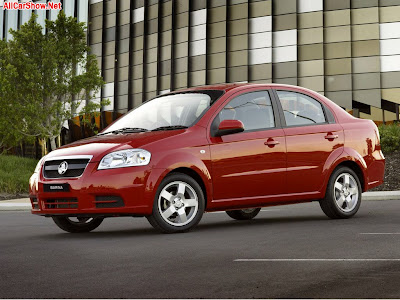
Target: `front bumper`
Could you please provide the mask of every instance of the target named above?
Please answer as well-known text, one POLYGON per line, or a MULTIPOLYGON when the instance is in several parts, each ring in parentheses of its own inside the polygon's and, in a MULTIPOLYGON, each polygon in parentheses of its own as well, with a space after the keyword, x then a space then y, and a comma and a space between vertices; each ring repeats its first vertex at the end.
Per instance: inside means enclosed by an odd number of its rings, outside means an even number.
POLYGON ((151 178, 156 178, 163 173, 163 169, 151 169, 147 166, 121 168, 106 170, 97 170, 98 162, 89 162, 81 177, 77 178, 70 178, 48 179, 44 178, 42 174, 34 173, 30 180, 30 196, 32 207, 32 213, 45 216, 62 215, 74 216, 81 215, 150 215, 152 210, 156 181, 151 178), (61 190, 55 190, 49 191, 49 184, 54 185, 61 185, 68 187, 68 191, 61 190))

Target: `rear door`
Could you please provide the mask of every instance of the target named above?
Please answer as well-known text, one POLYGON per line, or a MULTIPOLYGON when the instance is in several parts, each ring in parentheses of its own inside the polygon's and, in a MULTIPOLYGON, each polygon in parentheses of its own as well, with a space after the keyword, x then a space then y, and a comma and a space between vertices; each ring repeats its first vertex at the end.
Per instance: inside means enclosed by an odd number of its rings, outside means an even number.
POLYGON ((277 104, 271 101, 270 92, 263 90, 243 93, 235 97, 225 104, 215 117, 210 129, 210 146, 212 163, 213 201, 229 203, 233 205, 244 205, 254 203, 258 197, 281 194, 284 190, 286 163, 286 150, 284 133, 277 117, 277 104), (220 121, 229 119, 241 120, 245 128, 244 132, 226 135, 221 137, 216 137, 212 134, 218 127, 220 121))
POLYGON ((285 89, 283 90, 276 90, 276 94, 279 100, 284 131, 286 136, 287 158, 287 182, 286 193, 290 194, 297 193, 314 193, 320 190, 324 181, 324 165, 328 158, 335 149, 343 147, 344 139, 343 129, 340 124, 335 123, 333 115, 325 105, 320 101, 308 95, 291 90, 285 89))

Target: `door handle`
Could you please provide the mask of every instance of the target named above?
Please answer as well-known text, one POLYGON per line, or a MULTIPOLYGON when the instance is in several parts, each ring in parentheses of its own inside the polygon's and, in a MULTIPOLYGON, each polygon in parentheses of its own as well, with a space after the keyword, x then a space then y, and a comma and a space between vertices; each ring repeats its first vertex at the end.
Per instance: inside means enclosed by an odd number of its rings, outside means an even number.
POLYGON ((269 147, 271 147, 271 148, 275 146, 276 145, 280 144, 280 142, 279 141, 275 141, 275 140, 271 138, 269 139, 265 142, 263 143, 269 147))
POLYGON ((325 139, 331 140, 336 139, 340 136, 336 135, 334 135, 330 133, 328 133, 325 137, 325 139))

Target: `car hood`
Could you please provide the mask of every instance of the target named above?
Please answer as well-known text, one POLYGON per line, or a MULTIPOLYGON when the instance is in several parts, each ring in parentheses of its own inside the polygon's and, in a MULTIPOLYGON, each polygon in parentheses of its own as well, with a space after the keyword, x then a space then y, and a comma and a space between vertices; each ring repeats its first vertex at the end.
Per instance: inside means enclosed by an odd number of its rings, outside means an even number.
POLYGON ((186 129, 180 130, 161 131, 149 132, 132 133, 120 134, 111 134, 96 136, 77 141, 57 149, 49 153, 46 157, 50 158, 62 156, 85 155, 93 155, 92 162, 100 161, 103 156, 111 152, 121 150, 133 148, 146 148, 145 146, 157 141, 161 140, 184 133, 186 129))

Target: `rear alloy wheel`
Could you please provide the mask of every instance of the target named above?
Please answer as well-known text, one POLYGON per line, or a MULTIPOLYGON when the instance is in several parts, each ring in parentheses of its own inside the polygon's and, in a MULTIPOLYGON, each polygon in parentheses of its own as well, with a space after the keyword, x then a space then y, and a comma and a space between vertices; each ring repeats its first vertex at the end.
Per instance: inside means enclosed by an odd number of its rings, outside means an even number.
POLYGON ((328 184, 326 194, 324 199, 320 200, 320 205, 324 213, 329 217, 334 219, 341 218, 350 218, 356 214, 361 204, 361 192, 362 194, 361 185, 359 179, 355 172, 349 168, 345 167, 340 167, 332 173, 331 177, 328 184))
POLYGON ((226 211, 227 214, 232 218, 238 220, 248 220, 252 219, 256 216, 257 216, 261 209, 262 208, 248 208, 250 209, 234 210, 226 211))
POLYGON ((204 211, 204 196, 201 188, 197 182, 191 177, 185 174, 177 173, 173 173, 165 178, 159 186, 154 202, 152 215, 148 216, 147 219, 153 227, 165 233, 171 233, 187 231, 197 225, 201 219, 204 211))
POLYGON ((95 229, 102 223, 103 219, 103 218, 78 217, 52 216, 52 218, 56 225, 63 230, 72 233, 80 233, 89 232, 95 229))

